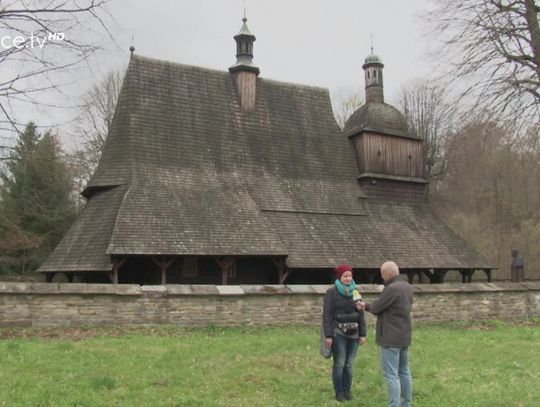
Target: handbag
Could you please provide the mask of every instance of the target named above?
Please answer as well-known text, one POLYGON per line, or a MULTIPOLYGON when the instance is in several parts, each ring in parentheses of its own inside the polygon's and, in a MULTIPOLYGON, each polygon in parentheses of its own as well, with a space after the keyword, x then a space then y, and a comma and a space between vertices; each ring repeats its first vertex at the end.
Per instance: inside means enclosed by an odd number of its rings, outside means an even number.
POLYGON ((332 352, 331 348, 328 347, 326 343, 326 337, 324 333, 324 328, 325 327, 321 326, 320 339, 320 353, 324 358, 328 359, 332 356, 332 352))

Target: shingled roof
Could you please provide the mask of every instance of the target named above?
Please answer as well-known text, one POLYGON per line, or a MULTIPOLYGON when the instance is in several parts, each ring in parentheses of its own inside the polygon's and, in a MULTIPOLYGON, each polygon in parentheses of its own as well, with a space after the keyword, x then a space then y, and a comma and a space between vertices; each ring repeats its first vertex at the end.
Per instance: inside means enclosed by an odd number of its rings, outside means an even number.
POLYGON ((347 136, 354 134, 361 130, 403 137, 414 138, 408 134, 406 121, 403 114, 394 107, 385 103, 375 102, 365 104, 352 114, 345 124, 343 133, 347 136))
POLYGON ((106 271, 111 269, 110 255, 284 256, 290 268, 328 268, 344 261, 357 268, 376 268, 383 260, 394 259, 404 268, 487 268, 487 261, 438 220, 426 202, 409 203, 390 199, 383 201, 366 197, 356 182, 357 168, 353 147, 334 121, 328 90, 258 78, 255 108, 248 112, 241 110, 233 77, 229 73, 156 60, 132 55, 106 145, 98 167, 84 192, 89 203, 40 271, 106 271))

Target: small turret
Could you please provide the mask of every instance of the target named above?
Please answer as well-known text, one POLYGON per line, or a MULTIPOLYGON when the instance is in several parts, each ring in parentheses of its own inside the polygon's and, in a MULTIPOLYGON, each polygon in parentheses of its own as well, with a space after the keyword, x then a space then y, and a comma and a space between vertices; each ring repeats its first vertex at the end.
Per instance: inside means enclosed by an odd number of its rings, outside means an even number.
POLYGON ((372 53, 372 54, 366 57, 363 67, 365 75, 366 103, 373 102, 377 102, 384 103, 383 80, 383 68, 384 66, 380 57, 372 53))
POLYGON ((244 12, 243 24, 238 34, 234 38, 237 44, 237 50, 236 54, 237 60, 235 64, 229 68, 229 72, 234 76, 242 110, 247 111, 253 110, 255 106, 256 92, 256 79, 260 72, 259 68, 253 64, 253 44, 256 38, 249 30, 247 26, 247 19, 244 12))

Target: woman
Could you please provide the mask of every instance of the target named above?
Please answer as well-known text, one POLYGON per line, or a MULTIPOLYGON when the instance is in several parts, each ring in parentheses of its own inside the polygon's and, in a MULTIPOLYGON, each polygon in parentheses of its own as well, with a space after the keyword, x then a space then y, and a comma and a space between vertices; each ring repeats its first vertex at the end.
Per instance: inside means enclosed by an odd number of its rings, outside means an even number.
POLYGON ((356 285, 353 279, 353 271, 351 265, 341 264, 335 268, 336 279, 334 286, 328 289, 324 297, 323 320, 324 331, 327 346, 332 349, 333 363, 332 375, 333 385, 337 401, 342 402, 352 399, 351 393, 353 366, 358 347, 366 342, 366 329, 363 311, 356 310, 353 293, 356 289, 356 285))

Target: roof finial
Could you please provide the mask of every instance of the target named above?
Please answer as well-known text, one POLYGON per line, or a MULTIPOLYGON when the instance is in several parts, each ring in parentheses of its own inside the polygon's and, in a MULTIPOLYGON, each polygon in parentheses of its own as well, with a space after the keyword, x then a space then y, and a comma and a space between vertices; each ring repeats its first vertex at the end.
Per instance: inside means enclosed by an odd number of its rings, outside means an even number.
POLYGON ((242 21, 245 23, 247 21, 246 12, 246 0, 244 0, 244 13, 242 21))
POLYGON ((135 50, 134 43, 134 34, 132 34, 132 38, 131 45, 129 48, 130 52, 131 52, 131 56, 132 56, 135 50))
POLYGON ((371 40, 371 54, 374 54, 373 38, 373 33, 370 34, 371 40))

